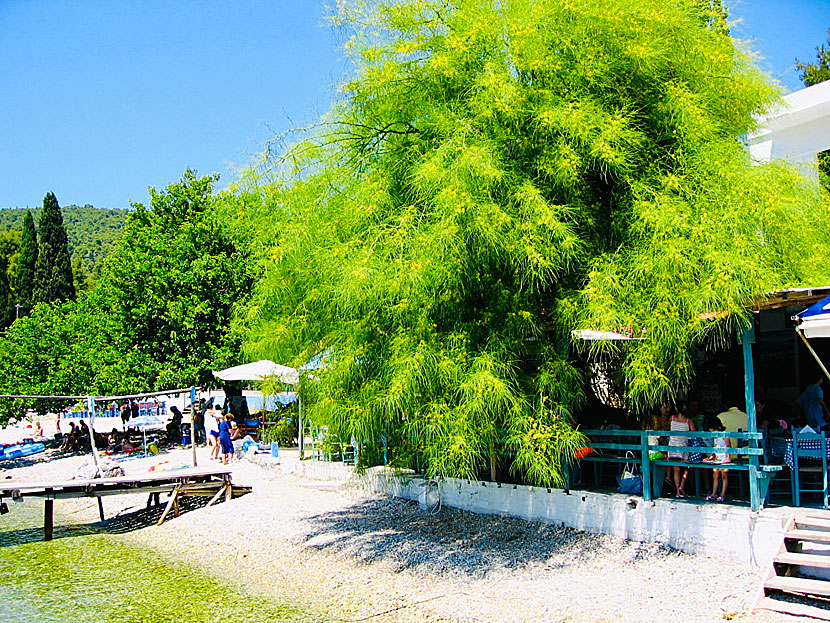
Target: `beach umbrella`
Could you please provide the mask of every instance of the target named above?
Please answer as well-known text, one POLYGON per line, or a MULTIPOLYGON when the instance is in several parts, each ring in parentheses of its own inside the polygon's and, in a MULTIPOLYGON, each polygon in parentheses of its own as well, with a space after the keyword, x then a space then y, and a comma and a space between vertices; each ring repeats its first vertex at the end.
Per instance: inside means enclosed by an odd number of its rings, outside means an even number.
POLYGON ((233 367, 222 370, 213 372, 214 376, 225 381, 261 381, 273 377, 278 378, 285 384, 295 385, 299 383, 299 372, 294 368, 282 365, 269 360, 260 360, 258 361, 233 367))
POLYGON ((165 426, 165 421, 156 416, 152 415, 144 415, 130 419, 127 426, 139 428, 143 434, 145 453, 147 448, 146 435, 147 428, 159 428, 165 426))

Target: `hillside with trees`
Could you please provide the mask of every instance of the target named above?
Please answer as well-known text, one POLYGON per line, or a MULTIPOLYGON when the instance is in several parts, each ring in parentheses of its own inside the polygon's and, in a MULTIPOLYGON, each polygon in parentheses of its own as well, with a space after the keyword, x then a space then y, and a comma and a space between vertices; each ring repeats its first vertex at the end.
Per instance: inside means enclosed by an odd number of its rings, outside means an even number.
MULTIPOLYGON (((126 220, 129 210, 121 209, 103 209, 87 205, 82 207, 70 205, 61 208, 68 241, 68 246, 74 269, 76 262, 80 262, 84 270, 94 279, 100 278, 103 260, 112 250, 115 242, 122 237, 126 220)), ((23 208, 12 208, 0 209, 0 232, 22 232, 24 219, 27 212, 31 212, 35 223, 39 222, 41 207, 29 209, 23 208)))

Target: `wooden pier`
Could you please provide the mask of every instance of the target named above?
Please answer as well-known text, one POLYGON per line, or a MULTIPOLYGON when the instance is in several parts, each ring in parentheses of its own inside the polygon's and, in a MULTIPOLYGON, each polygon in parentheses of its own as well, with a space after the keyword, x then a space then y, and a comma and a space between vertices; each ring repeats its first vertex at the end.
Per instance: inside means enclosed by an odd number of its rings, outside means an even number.
POLYGON ((157 525, 162 524, 171 511, 178 517, 178 501, 180 497, 194 496, 211 497, 208 507, 224 496, 226 501, 250 491, 249 487, 234 486, 231 479, 231 470, 226 467, 211 468, 193 468, 150 473, 139 476, 127 476, 54 482, 25 483, 10 481, 0 481, 0 499, 9 498, 16 500, 35 497, 44 499, 44 540, 52 540, 54 523, 54 500, 89 497, 97 498, 100 517, 104 520, 102 498, 106 496, 143 493, 157 496, 163 493, 169 493, 170 497, 157 525))

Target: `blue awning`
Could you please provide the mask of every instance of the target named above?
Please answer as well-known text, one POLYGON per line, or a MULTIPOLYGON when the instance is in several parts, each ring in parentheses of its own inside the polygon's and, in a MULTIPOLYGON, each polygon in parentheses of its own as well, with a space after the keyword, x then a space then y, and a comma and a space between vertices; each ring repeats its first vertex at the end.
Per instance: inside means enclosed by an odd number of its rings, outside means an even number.
POLYGON ((822 315, 826 315, 830 316, 830 296, 829 296, 814 304, 798 314, 794 318, 802 320, 811 317, 822 315))

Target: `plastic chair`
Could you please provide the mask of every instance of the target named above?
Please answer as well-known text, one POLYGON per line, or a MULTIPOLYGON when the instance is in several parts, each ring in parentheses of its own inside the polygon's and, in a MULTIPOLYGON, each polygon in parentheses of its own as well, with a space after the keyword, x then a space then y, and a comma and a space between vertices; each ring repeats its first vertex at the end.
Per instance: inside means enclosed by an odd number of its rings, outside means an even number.
POLYGON ((797 507, 801 505, 801 493, 821 493, 824 507, 828 507, 828 475, 827 452, 827 441, 823 432, 818 434, 808 433, 800 433, 793 429, 793 465, 792 472, 793 504, 797 507), (801 472, 812 474, 820 474, 821 477, 815 480, 815 487, 821 480, 821 488, 803 488, 801 481, 801 472), (811 448, 800 447, 800 442, 811 442, 811 448), (811 463, 802 463, 802 459, 811 459, 811 463))

